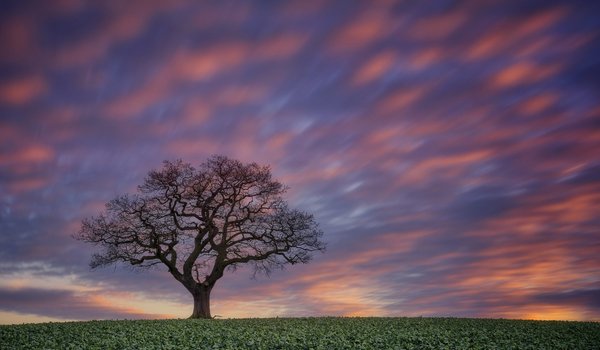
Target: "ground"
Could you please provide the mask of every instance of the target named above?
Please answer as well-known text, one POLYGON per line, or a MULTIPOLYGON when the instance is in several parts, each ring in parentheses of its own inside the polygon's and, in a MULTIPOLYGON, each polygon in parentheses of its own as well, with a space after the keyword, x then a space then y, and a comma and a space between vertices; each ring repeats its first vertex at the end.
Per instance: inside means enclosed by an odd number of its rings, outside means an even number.
POLYGON ((600 322, 537 321, 486 319, 431 318, 346 318, 326 317, 320 318, 223 319, 215 320, 136 320, 53 323, 0 326, 0 349, 316 349, 571 349, 595 349, 600 345, 600 322))

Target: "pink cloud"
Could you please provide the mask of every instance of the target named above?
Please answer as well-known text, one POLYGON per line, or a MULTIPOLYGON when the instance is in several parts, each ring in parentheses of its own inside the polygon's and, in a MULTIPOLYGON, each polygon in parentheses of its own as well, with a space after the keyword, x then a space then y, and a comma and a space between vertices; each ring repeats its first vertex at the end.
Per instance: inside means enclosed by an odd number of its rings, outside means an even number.
POLYGON ((535 96, 523 102, 519 107, 521 112, 526 115, 531 115, 547 111, 547 109, 557 104, 560 100, 560 95, 555 92, 547 92, 535 96))
POLYGON ((387 114, 400 111, 408 108, 417 101, 425 96, 428 90, 427 86, 421 85, 423 86, 414 86, 403 88, 397 90, 387 97, 383 99, 379 102, 378 109, 379 113, 387 114))
POLYGON ((527 62, 517 62, 506 67, 492 77, 490 84, 492 88, 507 88, 526 83, 529 84, 537 82, 546 79, 555 75, 562 69, 560 64, 537 65, 527 62))
POLYGON ((443 48, 439 47, 429 47, 418 51, 413 54, 410 59, 410 67, 416 70, 421 70, 426 68, 434 64, 443 60, 447 55, 443 48))
POLYGON ((402 176, 397 179, 397 186, 421 183, 441 178, 454 179, 463 177, 468 171, 468 167, 475 165, 490 158, 492 155, 489 151, 483 150, 477 150, 463 153, 432 157, 423 159, 410 165, 407 170, 402 176))
MULTIPOLYGON (((167 11, 178 6, 178 1, 167 2, 155 1, 144 2, 143 6, 136 2, 120 3, 104 3, 100 6, 111 13, 109 22, 101 28, 95 31, 90 37, 72 44, 54 53, 55 64, 61 67, 69 67, 86 64, 91 61, 103 58, 114 45, 124 42, 133 38, 143 31, 153 16, 162 11, 167 11), (135 16, 130 15, 135 12, 135 16)), ((64 9, 67 12, 75 12, 80 9, 79 4, 67 2, 64 9)))
POLYGON ((159 81, 154 81, 119 97, 106 105, 107 116, 119 119, 122 118, 132 118, 137 116, 147 108, 167 97, 167 87, 164 82, 157 80, 159 81))
POLYGON ((408 35, 411 39, 422 41, 439 40, 447 37, 465 23, 468 17, 466 13, 458 12, 452 12, 434 16, 429 16, 425 19, 419 20, 411 26, 408 35))
POLYGON ((247 43, 240 41, 232 41, 217 44, 211 47, 193 50, 180 51, 175 54, 171 62, 166 65, 168 75, 181 79, 193 81, 201 81, 230 70, 244 62, 247 57, 249 48, 247 43))
MULTIPOLYGON (((569 13, 565 8, 552 8, 530 16, 524 20, 516 20, 508 19, 503 22, 495 24, 492 29, 482 34, 476 42, 466 51, 465 56, 466 60, 480 60, 489 58, 502 53, 509 49, 515 50, 514 46, 519 47, 517 56, 524 56, 547 50, 552 48, 551 46, 560 40, 549 34, 542 36, 540 34, 555 25, 569 13)), ((563 40, 561 40, 559 47, 563 45, 563 40)))
POLYGON ((4 82, 0 84, 0 102, 16 105, 21 105, 33 102, 33 100, 39 97, 47 91, 47 84, 45 79, 39 75, 31 75, 4 82))
POLYGON ((389 15, 386 6, 375 6, 361 13, 335 32, 329 40, 328 48, 335 53, 345 53, 364 48, 373 43, 381 39, 393 30, 396 24, 389 15))
POLYGON ((3 126, 0 130, 0 138, 8 142, 12 149, 10 151, 0 155, 0 168, 9 169, 11 176, 4 182, 7 192, 13 194, 17 194, 30 191, 41 188, 50 182, 51 177, 44 173, 40 173, 37 169, 41 166, 47 166, 55 157, 55 152, 54 148, 31 139, 23 135, 18 129, 7 126, 3 126))
POLYGON ((260 42, 257 46, 255 56, 265 60, 278 59, 287 59, 301 51, 308 40, 308 35, 301 33, 288 33, 284 34, 279 34, 260 42))
MULTIPOLYGON (((418 3, 374 2, 368 5, 310 1, 210 6, 204 4, 161 2, 92 5, 72 0, 34 11, 14 14, 0 25, 0 39, 7 44, 0 57, 10 74, 0 84, 0 102, 4 108, 0 136, 5 145, 0 156, 2 196, 0 202, 0 229, 35 236, 35 240, 11 236, 3 253, 10 259, 47 259, 90 278, 83 270, 88 253, 67 241, 82 216, 97 214, 108 196, 133 191, 147 170, 165 159, 183 158, 196 164, 215 153, 271 165, 276 176, 291 187, 290 200, 316 212, 332 244, 329 252, 306 267, 293 268, 263 283, 246 282, 246 274, 230 278, 218 293, 214 307, 222 316, 285 315, 433 315, 597 319, 598 307, 577 298, 594 294, 596 263, 598 195, 597 151, 599 144, 597 95, 592 77, 597 32, 589 28, 591 17, 573 4, 562 7, 514 4, 457 3, 450 12, 418 3), (77 21, 87 14, 99 15, 78 33, 43 31, 56 17, 77 21)), ((121 284, 118 277, 105 275, 96 282, 118 293, 104 298, 83 294, 59 300, 132 317, 144 317, 156 307, 151 302, 116 308, 118 299, 126 300, 138 286, 121 284)), ((152 276, 146 282, 169 291, 170 286, 152 276)), ((98 316, 82 306, 80 315, 98 316)))
POLYGON ((386 51, 379 53, 370 59, 359 68, 355 73, 351 82, 356 85, 361 85, 369 83, 382 77, 392 69, 397 58, 397 55, 392 51, 386 51))
MULTIPOLYGON (((0 307, 4 310, 26 314, 33 314, 53 317, 61 319, 74 319, 78 320, 85 319, 146 318, 150 319, 165 318, 173 318, 175 315, 147 313, 139 308, 123 306, 115 306, 114 298, 121 298, 121 300, 132 299, 132 295, 128 293, 122 293, 106 292, 101 295, 96 292, 77 292, 69 290, 53 289, 18 288, 1 288, 0 293, 0 307)), ((0 319, 0 323, 11 323, 11 320, 0 319)))
POLYGON ((3 50, 0 51, 0 62, 5 61, 9 61, 16 62, 27 59, 29 54, 30 56, 35 49, 34 46, 34 27, 33 20, 25 16, 16 16, 7 20, 3 20, 0 24, 0 40, 3 44, 3 50))

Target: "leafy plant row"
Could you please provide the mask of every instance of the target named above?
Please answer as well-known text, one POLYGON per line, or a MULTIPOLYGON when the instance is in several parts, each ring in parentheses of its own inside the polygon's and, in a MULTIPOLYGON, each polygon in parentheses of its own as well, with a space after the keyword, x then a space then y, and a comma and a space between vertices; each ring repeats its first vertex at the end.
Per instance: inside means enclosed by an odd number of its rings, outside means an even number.
POLYGON ((101 321, 31 324, 0 326, 0 349, 215 349, 399 349, 600 349, 600 323, 586 322, 507 320, 499 319, 415 318, 331 318, 230 319, 218 320, 145 320, 101 321))

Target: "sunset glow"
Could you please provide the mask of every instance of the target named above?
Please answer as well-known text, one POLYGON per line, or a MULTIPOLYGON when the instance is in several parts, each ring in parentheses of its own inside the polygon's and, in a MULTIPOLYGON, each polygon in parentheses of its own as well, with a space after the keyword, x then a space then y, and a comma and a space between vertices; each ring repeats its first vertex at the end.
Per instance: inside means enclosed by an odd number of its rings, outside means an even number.
POLYGON ((271 166, 274 176, 289 187, 289 204, 315 214, 329 248, 310 263, 252 279, 250 270, 242 268, 221 278, 212 293, 212 313, 221 317, 348 316, 439 316, 582 320, 600 320, 600 73, 600 6, 592 1, 350 1, 306 0, 274 2, 106 1, 7 1, 0 5, 0 316, 1 323, 127 318, 183 318, 191 314, 191 296, 163 267, 141 272, 120 266, 90 271, 88 264, 94 248, 72 238, 83 218, 98 214, 112 197, 133 192, 149 170, 160 167, 163 160, 182 159, 197 165, 214 153, 271 166))

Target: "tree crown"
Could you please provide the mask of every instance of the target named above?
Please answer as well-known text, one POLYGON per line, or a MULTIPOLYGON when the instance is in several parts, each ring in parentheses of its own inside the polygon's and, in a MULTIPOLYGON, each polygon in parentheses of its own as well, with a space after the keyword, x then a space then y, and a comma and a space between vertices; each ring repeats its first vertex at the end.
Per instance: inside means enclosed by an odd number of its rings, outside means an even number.
POLYGON ((136 194, 119 196, 106 204, 106 210, 98 216, 84 219, 76 239, 100 245, 101 251, 93 255, 90 265, 94 268, 120 262, 124 262, 137 267, 148 267, 158 264, 165 264, 173 276, 185 285, 198 284, 214 285, 226 268, 235 269, 238 265, 246 263, 252 264, 257 272, 269 273, 274 268, 282 267, 286 264, 306 263, 310 260, 313 252, 325 250, 325 245, 321 240, 322 232, 311 214, 298 210, 289 208, 283 197, 288 188, 272 178, 270 168, 253 163, 246 164, 223 156, 213 156, 196 168, 180 160, 172 162, 166 160, 162 169, 150 171, 136 194))

